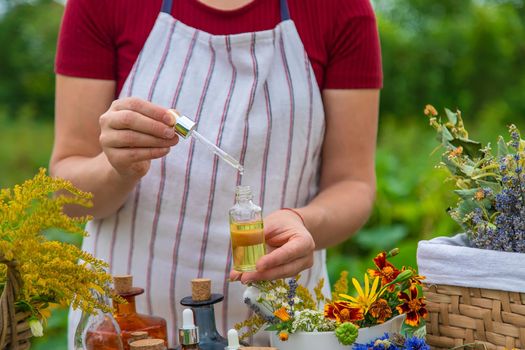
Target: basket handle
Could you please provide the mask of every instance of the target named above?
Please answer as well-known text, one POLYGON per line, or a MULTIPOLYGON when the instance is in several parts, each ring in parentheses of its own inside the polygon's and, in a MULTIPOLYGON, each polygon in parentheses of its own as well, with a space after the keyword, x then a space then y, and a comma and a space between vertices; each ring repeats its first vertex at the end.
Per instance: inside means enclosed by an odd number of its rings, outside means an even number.
POLYGON ((18 336, 16 329, 17 322, 15 315, 15 305, 16 299, 22 284, 21 276, 18 267, 19 264, 15 261, 6 259, 3 253, 0 253, 0 263, 7 265, 7 279, 0 297, 0 348, 4 347, 6 343, 8 331, 8 326, 11 325, 11 329, 9 342, 10 344, 10 350, 19 350, 18 336))

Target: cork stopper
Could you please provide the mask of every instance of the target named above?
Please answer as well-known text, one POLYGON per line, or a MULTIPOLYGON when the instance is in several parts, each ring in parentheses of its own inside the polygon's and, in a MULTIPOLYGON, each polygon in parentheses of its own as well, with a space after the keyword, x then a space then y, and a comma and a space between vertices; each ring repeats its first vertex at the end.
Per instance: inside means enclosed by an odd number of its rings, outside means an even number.
POLYGON ((193 301, 205 301, 210 299, 211 297, 211 281, 210 279, 202 278, 195 278, 197 279, 192 279, 191 283, 192 287, 192 297, 193 301))
POLYGON ((166 348, 163 340, 161 339, 143 339, 132 342, 130 345, 130 349, 133 350, 165 350, 166 348))
POLYGON ((133 276, 131 275, 115 275, 113 277, 115 292, 118 294, 125 294, 129 293, 132 289, 133 283, 133 276))
POLYGON ((150 338, 148 332, 144 331, 135 331, 130 333, 130 337, 128 341, 129 344, 138 340, 150 338))

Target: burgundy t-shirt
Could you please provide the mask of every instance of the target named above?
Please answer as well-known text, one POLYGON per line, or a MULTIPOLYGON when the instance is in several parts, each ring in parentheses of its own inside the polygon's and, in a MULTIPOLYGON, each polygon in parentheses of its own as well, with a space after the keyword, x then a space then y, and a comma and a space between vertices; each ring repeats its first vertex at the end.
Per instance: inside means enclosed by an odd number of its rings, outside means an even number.
MULTIPOLYGON (((122 87, 159 14, 162 0, 68 0, 61 27, 56 58, 56 73, 64 75, 117 81, 117 96, 122 87)), ((294 22, 314 70, 317 81, 321 89, 341 89, 382 88, 382 78, 380 46, 374 13, 369 0, 288 0, 290 16, 294 22)), ((232 34, 265 30, 273 28, 281 21, 279 0, 256 0, 236 10, 224 11, 212 8, 196 0, 173 0, 172 15, 185 24, 212 34, 232 34)))

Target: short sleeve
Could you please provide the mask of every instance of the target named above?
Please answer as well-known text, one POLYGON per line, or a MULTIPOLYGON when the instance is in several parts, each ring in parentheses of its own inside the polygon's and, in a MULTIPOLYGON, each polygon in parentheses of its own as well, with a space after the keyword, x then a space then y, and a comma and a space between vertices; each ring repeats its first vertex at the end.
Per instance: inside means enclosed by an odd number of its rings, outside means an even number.
POLYGON ((328 89, 373 89, 382 87, 382 74, 380 44, 375 14, 369 0, 340 0, 333 18, 337 19, 334 24, 330 42, 328 42, 328 51, 329 55, 325 75, 325 82, 324 87, 328 89))
POLYGON ((112 80, 116 80, 116 52, 112 35, 112 16, 110 0, 67 0, 58 40, 55 67, 55 73, 70 76, 112 80))

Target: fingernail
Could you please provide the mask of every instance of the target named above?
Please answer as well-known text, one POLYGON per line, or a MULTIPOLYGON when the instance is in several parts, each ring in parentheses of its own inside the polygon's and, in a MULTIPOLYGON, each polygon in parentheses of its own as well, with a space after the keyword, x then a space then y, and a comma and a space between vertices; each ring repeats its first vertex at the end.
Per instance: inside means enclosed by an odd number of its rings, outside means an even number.
POLYGON ((168 111, 164 116, 164 122, 169 125, 171 126, 175 125, 175 117, 172 112, 168 110, 168 111))
POLYGON ((170 139, 174 137, 175 136, 175 132, 174 129, 170 128, 164 131, 164 137, 168 139, 170 139))
POLYGON ((253 283, 253 280, 247 280, 245 281, 240 282, 245 285, 253 283))

